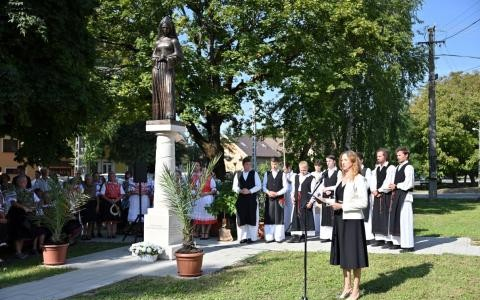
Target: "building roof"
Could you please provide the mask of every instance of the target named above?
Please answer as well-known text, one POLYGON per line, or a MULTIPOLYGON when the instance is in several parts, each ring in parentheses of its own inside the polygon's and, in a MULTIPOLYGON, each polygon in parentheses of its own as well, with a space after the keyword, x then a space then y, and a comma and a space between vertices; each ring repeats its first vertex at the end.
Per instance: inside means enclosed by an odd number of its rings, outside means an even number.
MULTIPOLYGON (((270 137, 266 137, 262 139, 259 138, 257 139, 256 152, 257 157, 264 157, 268 158, 273 157, 282 157, 282 144, 280 139, 274 139, 270 137)), ((249 156, 252 156, 253 152, 253 137, 245 135, 238 138, 235 143, 239 148, 249 156)))

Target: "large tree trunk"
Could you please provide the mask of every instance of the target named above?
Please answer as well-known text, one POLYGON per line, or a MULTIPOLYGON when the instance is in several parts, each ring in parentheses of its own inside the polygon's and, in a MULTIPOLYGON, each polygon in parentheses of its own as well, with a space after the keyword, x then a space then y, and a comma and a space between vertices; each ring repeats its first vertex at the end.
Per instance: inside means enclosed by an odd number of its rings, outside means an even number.
POLYGON ((457 187, 459 183, 458 180, 457 174, 455 173, 453 173, 452 176, 453 183, 455 187, 457 187))
MULTIPOLYGON (((478 175, 474 172, 470 172, 469 174, 470 180, 470 185, 472 186, 476 186, 475 176, 478 175)), ((479 179, 480 181, 480 178, 479 179)))
POLYGON ((220 154, 221 156, 217 164, 214 169, 215 174, 218 179, 224 180, 226 171, 225 170, 224 153, 224 149, 221 140, 220 127, 223 121, 219 116, 215 115, 207 117, 206 122, 201 124, 206 128, 207 134, 202 134, 194 123, 190 123, 186 124, 188 130, 193 139, 197 144, 205 155, 209 160, 220 154))

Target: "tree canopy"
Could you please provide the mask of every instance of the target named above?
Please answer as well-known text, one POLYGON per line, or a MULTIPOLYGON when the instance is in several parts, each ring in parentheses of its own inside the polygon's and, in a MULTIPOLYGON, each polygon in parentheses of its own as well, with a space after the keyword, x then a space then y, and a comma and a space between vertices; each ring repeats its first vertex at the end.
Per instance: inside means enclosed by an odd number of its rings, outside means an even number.
MULTIPOLYGON (((459 175, 470 175, 471 181, 477 174, 477 166, 479 160, 478 145, 478 133, 475 129, 479 130, 480 110, 480 73, 469 74, 461 73, 452 73, 448 76, 439 80, 436 84, 437 120, 437 148, 438 168, 440 176, 450 176, 456 182, 459 175)), ((413 160, 420 174, 428 174, 428 89, 426 86, 410 105, 410 127, 408 132, 409 140, 412 144, 413 160)))
POLYGON ((314 157, 331 153, 336 154, 347 149, 364 152, 367 161, 373 164, 373 153, 379 146, 396 147, 399 142, 399 133, 404 124, 402 116, 406 109, 411 92, 422 78, 425 70, 425 57, 424 49, 414 46, 412 42, 413 37, 412 24, 417 21, 416 15, 420 1, 298 1, 291 18, 295 23, 297 32, 302 33, 284 48, 288 49, 296 46, 301 52, 291 63, 286 65, 279 88, 284 94, 278 101, 271 103, 267 116, 279 111, 282 121, 266 122, 278 130, 281 126, 286 129, 286 147, 293 152, 296 160, 306 158, 309 152, 314 157))
MULTIPOLYGON (((240 124, 238 117, 243 114, 242 103, 256 101, 270 134, 275 134, 281 126, 285 127, 289 149, 295 153, 297 158, 304 158, 311 147, 319 152, 340 151, 347 147, 367 152, 386 143, 394 144, 398 141, 399 121, 412 87, 422 78, 425 64, 424 51, 412 45, 412 26, 419 1, 322 1, 314 0, 282 1, 278 0, 242 1, 125 1, 102 0, 90 22, 89 27, 97 40, 97 71, 110 94, 115 100, 116 110, 115 119, 120 123, 147 119, 150 113, 151 89, 151 64, 150 59, 158 23, 165 14, 173 14, 185 58, 177 73, 178 112, 193 139, 209 159, 224 151, 221 142, 221 126, 228 123, 232 129, 240 124), (267 89, 278 89, 283 97, 267 105, 260 100, 267 89), (280 113, 281 119, 271 118, 280 113)), ((215 172, 222 178, 224 172, 223 159, 219 161, 215 172)))
MULTIPOLYGON (((342 151, 347 148, 369 152, 381 145, 394 145, 398 140, 401 117, 411 90, 422 77, 425 64, 424 50, 412 44, 412 28, 420 1, 391 1, 255 0, 211 1, 111 0, 58 2, 49 0, 39 4, 34 1, 8 1, 1 10, 1 36, 9 46, 1 49, 2 73, 10 77, 2 83, 0 105, 13 108, 4 111, 0 131, 11 134, 25 142, 18 155, 32 162, 46 161, 48 156, 57 157, 65 153, 65 139, 81 132, 87 135, 86 147, 97 153, 102 149, 101 141, 112 141, 126 127, 149 118, 151 98, 151 56, 159 22, 166 14, 173 17, 185 57, 177 72, 177 107, 180 118, 186 125, 191 137, 210 160, 223 152, 221 126, 241 127, 242 104, 255 101, 268 134, 279 135, 281 127, 285 128, 288 149, 298 158, 305 158, 311 148, 316 154, 342 151), (277 90, 281 97, 265 104, 261 99, 270 90, 277 90)), ((214 170, 221 179, 225 171, 222 158, 214 170)))
POLYGON ((95 1, 76 0, 72 1, 30 1, 4 1, 0 6, 0 39, 2 43, 0 50, 0 135, 9 135, 20 140, 22 144, 15 157, 18 161, 48 165, 63 157, 71 157, 71 150, 66 141, 81 132, 82 125, 99 116, 101 111, 94 103, 102 103, 101 88, 91 75, 95 57, 95 46, 93 38, 87 29, 87 18, 93 11, 95 1))

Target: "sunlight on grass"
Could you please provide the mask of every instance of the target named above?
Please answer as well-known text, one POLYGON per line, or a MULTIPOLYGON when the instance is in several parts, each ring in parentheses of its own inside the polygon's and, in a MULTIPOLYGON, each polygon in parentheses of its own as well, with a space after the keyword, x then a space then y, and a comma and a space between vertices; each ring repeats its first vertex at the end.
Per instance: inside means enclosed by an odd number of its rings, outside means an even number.
MULTIPOLYGON (((41 279, 47 277, 52 276, 74 270, 67 265, 64 267, 45 267, 42 263, 42 255, 32 256, 24 260, 13 260, 7 263, 0 271, 0 288, 41 279)), ((119 247, 127 245, 124 243, 110 243, 108 242, 96 243, 90 242, 92 243, 78 243, 77 245, 69 247, 67 259, 88 254, 119 247)))
MULTIPOLYGON (((293 252, 269 252, 248 259, 242 264, 211 275, 207 275, 195 280, 178 279, 171 277, 137 277, 114 285, 77 296, 70 299, 140 299, 276 299, 299 299, 303 292, 303 253, 293 252)), ((478 293, 475 282, 479 282, 480 257, 472 257, 449 255, 436 256, 430 255, 412 255, 370 254, 370 267, 365 269, 362 275, 362 289, 364 293, 363 299, 478 299, 478 293), (455 268, 451 266, 463 266, 455 268)), ((333 299, 341 290, 342 277, 340 268, 328 265, 329 253, 310 253, 309 257, 308 280, 308 298, 313 299, 333 299)))
POLYGON ((425 199, 419 199, 414 201, 414 223, 416 235, 421 236, 463 237, 469 237, 473 240, 480 241, 480 227, 478 221, 480 218, 480 201, 472 200, 454 200, 446 199, 430 201, 425 199))

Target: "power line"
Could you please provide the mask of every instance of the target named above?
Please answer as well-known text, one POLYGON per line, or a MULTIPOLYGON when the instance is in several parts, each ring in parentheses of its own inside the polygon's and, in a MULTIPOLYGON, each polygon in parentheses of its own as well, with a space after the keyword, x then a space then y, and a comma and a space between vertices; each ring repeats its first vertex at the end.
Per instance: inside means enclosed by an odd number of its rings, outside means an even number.
MULTIPOLYGON (((453 23, 454 23, 467 12, 472 12, 472 8, 476 6, 476 5, 480 3, 480 2, 474 2, 473 5, 472 5, 465 9, 465 10, 445 24, 444 27, 447 27, 453 23)), ((456 25, 452 27, 456 27, 458 25, 456 25)), ((472 13, 468 14, 470 15, 472 13)), ((464 18, 463 18, 464 20, 466 19, 464 18)))
POLYGON ((476 69, 480 68, 480 65, 478 66, 463 70, 462 72, 466 72, 476 69))
MULTIPOLYGON (((445 49, 446 54, 450 54, 447 48, 446 43, 444 43, 443 45, 444 47, 444 51, 445 49)), ((451 70, 458 69, 454 62, 452 60, 453 68, 451 67, 451 70)), ((450 57, 446 57, 447 64, 450 66, 451 66, 450 62, 451 58, 450 60, 450 57)))
POLYGON ((452 57, 467 58, 476 59, 480 59, 480 57, 476 56, 468 56, 464 55, 448 54, 437 54, 434 56, 445 56, 452 57))
POLYGON ((457 35, 463 32, 471 27, 477 23, 480 22, 480 18, 478 19, 469 25, 457 32, 456 33, 449 36, 443 39, 443 41, 447 41, 446 40, 456 36, 457 35))

